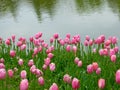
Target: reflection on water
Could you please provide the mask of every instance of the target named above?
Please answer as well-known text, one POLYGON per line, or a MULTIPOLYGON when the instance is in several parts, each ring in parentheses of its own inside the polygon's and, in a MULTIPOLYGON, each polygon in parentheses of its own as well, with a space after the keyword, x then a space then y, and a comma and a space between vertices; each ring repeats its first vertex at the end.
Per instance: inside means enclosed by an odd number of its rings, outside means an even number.
MULTIPOLYGON (((48 14, 50 18, 54 17, 55 14, 57 10, 56 11, 57 7, 56 9, 56 4, 59 3, 59 0, 26 0, 29 1, 28 4, 32 4, 33 7, 39 21, 43 20, 42 19, 42 14, 46 13, 47 14, 48 14)), ((103 6, 106 2, 105 0, 75 0, 76 11, 81 14, 88 13, 92 13, 97 11, 98 13, 103 7, 103 6)), ((19 12, 19 9, 18 8, 20 4, 18 3, 25 2, 27 1, 13 0, 0 0, 0 17, 4 17, 6 14, 11 13, 13 17, 16 17, 18 12, 19 12)), ((110 7, 112 11, 120 17, 120 0, 107 0, 107 2, 108 6, 110 7)))
POLYGON ((38 18, 38 20, 42 20, 42 13, 46 13, 52 18, 54 14, 54 11, 56 10, 54 10, 56 2, 58 1, 55 0, 30 0, 30 2, 31 2, 36 13, 38 18))
POLYGON ((108 2, 108 4, 112 11, 119 16, 120 19, 120 0, 107 0, 108 2))
POLYGON ((18 7, 19 0, 0 0, 0 17, 2 17, 7 14, 10 13, 11 13, 13 17, 16 17, 17 15, 18 10, 17 12, 17 5, 18 7))
POLYGON ((84 13, 92 13, 98 11, 102 8, 103 2, 103 0, 75 0, 76 4, 77 11, 81 14, 84 13))

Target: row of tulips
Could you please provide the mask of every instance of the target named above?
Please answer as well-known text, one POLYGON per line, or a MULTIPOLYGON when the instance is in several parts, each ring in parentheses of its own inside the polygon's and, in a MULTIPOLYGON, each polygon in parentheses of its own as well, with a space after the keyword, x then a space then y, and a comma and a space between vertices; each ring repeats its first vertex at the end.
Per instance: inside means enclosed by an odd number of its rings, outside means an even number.
POLYGON ((66 34, 66 37, 63 39, 59 37, 59 34, 55 33, 50 39, 50 44, 46 43, 42 38, 43 33, 39 32, 34 36, 30 37, 28 42, 25 37, 21 37, 17 40, 15 35, 13 35, 5 40, 4 41, 1 37, 0 40, 0 90, 38 90, 38 89, 43 90, 94 90, 99 89, 116 90, 120 89, 120 60, 119 49, 117 45, 118 39, 114 36, 107 39, 104 35, 100 35, 99 37, 95 39, 91 39, 90 36, 86 35, 85 40, 82 44, 81 40, 80 35, 76 35, 72 37, 71 36, 70 34, 66 34))

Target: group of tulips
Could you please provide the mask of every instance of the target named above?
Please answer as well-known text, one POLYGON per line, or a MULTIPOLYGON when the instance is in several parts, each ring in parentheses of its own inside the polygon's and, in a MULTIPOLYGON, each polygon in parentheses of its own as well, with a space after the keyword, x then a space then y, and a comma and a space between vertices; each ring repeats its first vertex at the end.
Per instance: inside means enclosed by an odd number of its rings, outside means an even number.
MULTIPOLYGON (((117 43, 118 39, 114 36, 115 37, 109 37, 107 40, 104 35, 100 35, 99 37, 95 39, 91 39, 87 34, 83 43, 83 45, 81 41, 80 35, 76 35, 71 38, 71 34, 66 34, 66 37, 63 39, 59 37, 59 34, 55 33, 50 39, 50 44, 46 43, 42 38, 42 34, 43 33, 39 32, 34 36, 30 37, 28 43, 27 41, 24 37, 20 37, 17 42, 17 40, 15 35, 13 35, 5 40, 4 41, 1 37, 0 40, 0 83, 0 87, 4 89, 9 86, 5 85, 5 83, 7 79, 5 78, 9 78, 9 80, 15 77, 17 73, 19 77, 19 82, 18 89, 23 90, 27 90, 31 89, 32 90, 30 87, 30 80, 36 78, 38 83, 39 87, 44 87, 45 90, 60 90, 64 89, 60 87, 62 87, 59 83, 59 81, 55 82, 53 81, 51 85, 45 87, 46 82, 45 73, 49 71, 49 74, 56 74, 56 76, 60 73, 56 73, 57 67, 57 65, 60 66, 59 62, 58 62, 53 59, 59 55, 60 58, 63 58, 60 53, 60 52, 69 53, 71 54, 66 54, 68 59, 72 57, 72 62, 68 62, 73 64, 79 71, 82 67, 84 69, 86 74, 89 75, 95 74, 99 76, 101 75, 102 71, 102 69, 97 61, 91 61, 91 63, 83 64, 87 61, 81 58, 81 57, 85 57, 86 59, 85 55, 97 55, 98 57, 105 58, 109 58, 109 62, 116 64, 119 56, 119 49, 117 45, 117 43), (38 62, 35 60, 40 58, 42 57, 43 61, 38 62), (15 62, 15 64, 13 60, 17 60, 15 62), (29 59, 27 58, 25 57, 29 57, 29 59), (11 65, 7 65, 10 64, 11 62, 11 65), (30 77, 35 76, 32 78, 30 77), (60 51, 59 52, 59 53, 56 52, 60 51), (13 61, 8 61, 11 60, 13 61)), ((81 82, 80 78, 75 75, 71 75, 69 69, 72 67, 69 67, 68 72, 62 72, 62 78, 63 84, 69 85, 71 89, 72 90, 77 90, 81 89, 81 86, 83 86, 84 82, 81 82)), ((103 89, 107 86, 106 80, 108 79, 101 77, 97 79, 97 86, 99 89, 103 89)), ((119 85, 120 83, 120 67, 116 67, 118 68, 115 73, 115 76, 112 78, 115 78, 115 83, 119 85)), ((64 68, 68 67, 67 66, 67 64, 66 67, 62 67, 64 68)), ((51 77, 49 78, 53 78, 55 77, 51 77)))

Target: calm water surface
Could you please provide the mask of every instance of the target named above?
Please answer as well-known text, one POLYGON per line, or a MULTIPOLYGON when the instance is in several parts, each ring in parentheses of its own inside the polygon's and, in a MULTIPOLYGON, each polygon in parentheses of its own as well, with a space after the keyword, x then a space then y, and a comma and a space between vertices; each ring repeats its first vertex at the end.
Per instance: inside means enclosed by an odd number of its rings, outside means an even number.
POLYGON ((19 37, 22 36, 28 38, 38 32, 43 32, 43 38, 47 40, 49 38, 56 32, 60 34, 60 36, 64 38, 66 33, 71 33, 72 35, 79 34, 80 34, 83 39, 87 33, 89 35, 92 37, 96 37, 100 35, 100 34, 104 34, 108 37, 109 36, 116 36, 120 39, 120 0, 0 0, 0 37, 6 38, 12 35, 12 34, 16 34, 18 38, 19 37))

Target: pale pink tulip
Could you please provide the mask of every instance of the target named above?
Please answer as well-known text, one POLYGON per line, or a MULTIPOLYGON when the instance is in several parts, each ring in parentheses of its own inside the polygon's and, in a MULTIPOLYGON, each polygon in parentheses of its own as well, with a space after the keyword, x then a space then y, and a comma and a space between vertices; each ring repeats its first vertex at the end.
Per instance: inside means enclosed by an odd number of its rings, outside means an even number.
POLYGON ((26 48, 26 44, 23 44, 20 48, 20 50, 25 50, 26 48))
POLYGON ((59 89, 56 83, 53 83, 49 89, 50 90, 59 90, 59 89))
POLYGON ((79 58, 77 56, 74 60, 75 64, 78 64, 79 60, 79 58))
POLYGON ((10 78, 13 77, 14 73, 15 72, 11 69, 8 70, 8 75, 10 78))
POLYGON ((2 63, 0 63, 0 69, 5 68, 5 65, 2 63))
POLYGON ((55 70, 55 63, 51 63, 49 66, 50 70, 53 71, 55 70))
POLYGON ((99 75, 101 72, 101 68, 97 68, 96 73, 97 74, 99 75))
POLYGON ((29 84, 28 80, 26 79, 22 79, 22 81, 20 83, 20 90, 28 90, 29 84))
POLYGON ((74 44, 73 48, 72 48, 74 53, 76 54, 77 50, 77 48, 74 44))
POLYGON ((0 80, 3 79, 7 78, 6 77, 6 71, 3 67, 1 70, 0 68, 0 80))
POLYGON ((18 63, 21 67, 23 64, 23 60, 21 59, 19 59, 18 63))
POLYGON ((34 61, 31 59, 32 60, 29 60, 28 65, 30 68, 33 64, 34 66, 34 61))
POLYGON ((46 64, 48 66, 49 65, 51 60, 49 59, 51 58, 47 58, 44 60, 44 64, 46 64))
POLYGON ((45 70, 46 70, 48 66, 45 64, 44 64, 42 68, 45 70))
POLYGON ((70 52, 71 48, 71 46, 69 45, 66 46, 66 51, 69 52, 70 52))
POLYGON ((51 59, 52 57, 53 59, 54 54, 50 53, 46 56, 49 56, 47 57, 51 59))
POLYGON ((23 79, 25 79, 27 74, 28 73, 24 70, 22 70, 20 74, 20 77, 23 79))
POLYGON ((77 65, 79 66, 77 67, 82 67, 82 61, 79 61, 77 65))
POLYGON ((71 83, 71 76, 67 74, 65 74, 63 78, 63 81, 69 84, 71 83))
POLYGON ((39 85, 43 86, 45 82, 44 83, 44 78, 43 77, 39 77, 38 80, 39 85))
POLYGON ((105 87, 105 79, 100 78, 98 81, 98 86, 100 89, 104 89, 105 87))

